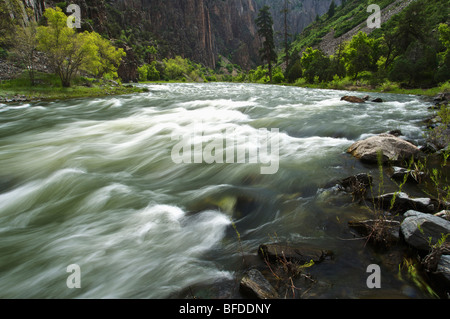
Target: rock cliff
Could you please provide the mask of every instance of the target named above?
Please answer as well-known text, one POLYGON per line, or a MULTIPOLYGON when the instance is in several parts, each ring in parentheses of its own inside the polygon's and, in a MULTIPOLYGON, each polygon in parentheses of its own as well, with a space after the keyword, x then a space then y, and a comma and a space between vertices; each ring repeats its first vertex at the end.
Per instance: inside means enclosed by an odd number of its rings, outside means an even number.
MULTIPOLYGON (((82 12, 82 19, 88 19, 90 27, 99 33, 111 35, 110 25, 114 25, 121 29, 136 28, 151 37, 150 41, 155 40, 165 45, 169 56, 179 55, 204 64, 210 67, 214 67, 219 55, 225 56, 232 62, 240 65, 246 70, 260 63, 258 52, 262 41, 258 38, 255 22, 259 9, 264 5, 270 5, 275 24, 274 28, 276 32, 284 32, 284 0, 128 0, 72 0, 65 3, 79 4, 82 12)), ((288 17, 289 33, 295 34, 300 32, 319 15, 326 13, 332 0, 290 0, 288 17)), ((21 0, 28 7, 32 7, 38 20, 46 6, 55 6, 58 1, 40 0, 21 0)), ((336 4, 340 4, 341 0, 336 0, 336 4)))

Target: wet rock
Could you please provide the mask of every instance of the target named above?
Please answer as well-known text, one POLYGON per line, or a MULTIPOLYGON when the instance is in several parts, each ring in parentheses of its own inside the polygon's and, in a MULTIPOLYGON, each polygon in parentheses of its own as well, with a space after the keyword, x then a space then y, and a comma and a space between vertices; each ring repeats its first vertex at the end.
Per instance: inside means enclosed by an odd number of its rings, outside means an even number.
POLYGON ((450 286, 450 255, 442 255, 437 266, 437 268, 435 274, 439 276, 442 280, 441 284, 445 286, 446 286, 448 290, 450 286))
POLYGON ((421 152, 425 153, 426 154, 433 154, 439 151, 439 148, 435 145, 432 142, 428 141, 420 148, 421 152))
POLYGON ((295 263, 301 264, 305 264, 311 262, 317 263, 321 262, 326 259, 331 258, 333 254, 331 251, 304 244, 298 245, 292 245, 280 243, 273 243, 269 244, 264 244, 259 247, 258 251, 259 255, 271 262, 284 261, 284 260, 295 263))
POLYGON ((441 239, 443 234, 450 233, 450 222, 442 218, 412 210, 410 210, 404 214, 405 218, 401 225, 401 232, 403 235, 406 242, 413 247, 419 250, 429 251, 431 247, 429 246, 436 244, 439 239, 441 239))
POLYGON ((423 172, 416 170, 407 169, 400 167, 392 167, 393 171, 390 177, 395 180, 403 182, 405 179, 405 177, 408 182, 420 183, 419 182, 425 178, 426 174, 423 172))
POLYGON ((395 243, 399 241, 400 237, 400 222, 395 220, 381 219, 374 219, 359 221, 349 221, 349 227, 357 231, 360 235, 365 236, 369 236, 369 240, 377 244, 382 244, 388 246, 395 243))
POLYGON ((372 102, 379 103, 383 103, 384 102, 383 99, 379 98, 374 98, 376 99, 372 100, 372 102))
POLYGON ((415 210, 421 212, 430 214, 435 212, 437 205, 432 199, 428 198, 410 198, 407 194, 403 192, 397 193, 391 193, 385 194, 378 196, 375 200, 382 208, 386 209, 390 209, 395 212, 404 213, 410 210, 415 210))
POLYGON ((442 93, 438 94, 434 99, 434 102, 440 102, 449 101, 450 99, 450 93, 442 93))
POLYGON ((404 134, 400 131, 402 130, 397 129, 395 130, 390 131, 386 134, 388 134, 398 137, 402 136, 404 134))
POLYGON ((261 272, 256 269, 252 269, 247 271, 243 277, 240 283, 240 288, 243 293, 259 299, 276 299, 279 297, 277 292, 265 277, 261 273, 261 272))
POLYGON ((378 163, 378 153, 381 152, 381 159, 382 163, 393 162, 400 162, 404 160, 408 160, 412 157, 417 157, 420 152, 419 148, 414 145, 413 144, 391 134, 381 134, 356 142, 346 151, 355 157, 363 161, 370 163, 378 163))
POLYGON ((365 103, 366 100, 355 96, 345 96, 341 98, 341 101, 346 101, 352 103, 365 103))
POLYGON ((333 186, 337 187, 338 190, 353 194, 354 199, 361 199, 365 197, 365 195, 372 184, 373 179, 370 175, 365 173, 362 173, 357 175, 346 178, 333 183, 333 186))
POLYGON ((450 210, 445 210, 441 211, 433 215, 441 218, 443 218, 450 221, 450 210))
POLYGON ((353 191, 355 187, 359 187, 360 185, 366 188, 369 187, 372 183, 373 179, 370 175, 365 173, 363 173, 343 179, 339 184, 348 192, 352 192, 353 191))

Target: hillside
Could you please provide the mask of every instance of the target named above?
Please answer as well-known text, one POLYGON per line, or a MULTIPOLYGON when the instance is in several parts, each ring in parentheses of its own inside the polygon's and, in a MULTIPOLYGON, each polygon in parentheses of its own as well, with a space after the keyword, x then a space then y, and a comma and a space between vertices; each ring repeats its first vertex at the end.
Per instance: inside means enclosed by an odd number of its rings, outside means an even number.
MULTIPOLYGON (((447 82, 450 75, 450 60, 448 35, 449 31, 449 11, 448 0, 427 1, 423 0, 386 0, 377 2, 381 9, 381 28, 369 28, 367 21, 372 12, 367 12, 368 7, 373 1, 349 1, 336 8, 333 15, 326 14, 318 19, 297 36, 290 48, 290 63, 285 71, 289 81, 295 81, 300 78, 309 83, 338 82, 346 77, 346 82, 353 82, 357 81, 372 85, 379 85, 386 81, 392 81, 406 87, 432 87, 447 82)), ((278 62, 284 61, 281 54, 278 62)))
MULTIPOLYGON (((320 19, 315 21, 310 25, 301 33, 297 36, 291 47, 293 51, 301 52, 308 47, 320 48, 325 52, 332 55, 341 42, 350 40, 359 30, 363 31, 369 34, 374 30, 367 28, 366 21, 370 14, 366 12, 368 6, 371 1, 359 1, 351 0, 346 2, 343 6, 337 7, 336 12, 333 17, 324 16, 320 19)), ((382 11, 382 21, 388 20, 395 14, 399 12, 413 0, 384 0, 377 2, 382 11)))

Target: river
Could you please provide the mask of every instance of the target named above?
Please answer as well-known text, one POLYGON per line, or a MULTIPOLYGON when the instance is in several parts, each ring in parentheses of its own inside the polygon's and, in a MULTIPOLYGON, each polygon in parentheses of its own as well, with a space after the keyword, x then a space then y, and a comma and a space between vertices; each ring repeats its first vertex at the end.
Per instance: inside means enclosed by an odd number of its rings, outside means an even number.
MULTIPOLYGON (((355 141, 372 135, 400 128, 406 138, 419 144, 423 141, 424 119, 428 114, 427 103, 413 95, 371 94, 384 99, 385 103, 350 104, 339 99, 350 92, 250 84, 214 83, 200 84, 182 83, 176 84, 146 85, 150 92, 133 95, 0 106, 0 298, 176 298, 192 288, 199 297, 216 298, 218 290, 227 297, 237 297, 234 281, 244 269, 242 255, 256 255, 259 244, 271 242, 311 243, 334 251, 333 261, 310 268, 323 285, 307 296, 311 298, 359 298, 371 295, 366 285, 368 265, 379 262, 378 255, 350 233, 347 224, 348 220, 367 214, 348 194, 330 195, 322 189, 329 182, 364 172, 377 173, 377 168, 364 165, 345 152, 355 141), (67 266, 79 265, 81 289, 69 289, 67 266)), ((420 298, 428 296, 411 282, 397 277, 395 271, 384 271, 381 295, 420 298)))

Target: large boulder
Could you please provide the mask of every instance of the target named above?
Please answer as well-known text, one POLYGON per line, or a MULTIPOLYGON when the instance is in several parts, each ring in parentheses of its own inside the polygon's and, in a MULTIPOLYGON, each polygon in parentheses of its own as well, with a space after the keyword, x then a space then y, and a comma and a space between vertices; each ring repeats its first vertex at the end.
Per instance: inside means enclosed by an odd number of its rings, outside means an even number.
POLYGON ((401 225, 401 231, 407 243, 419 250, 428 251, 431 249, 430 245, 436 244, 443 235, 450 233, 450 222, 440 217, 428 214, 421 213, 416 211, 411 210, 405 213, 405 218, 401 225))
POLYGON ((381 159, 382 163, 392 162, 396 163, 404 160, 408 160, 412 157, 416 157, 420 154, 420 149, 414 145, 400 138, 390 134, 381 134, 357 142, 350 146, 347 152, 359 159, 366 162, 373 163, 378 163, 378 158, 377 154, 381 151, 381 159))
POLYGON ((253 297, 260 299, 276 299, 279 297, 277 292, 264 276, 256 269, 251 269, 245 273, 240 283, 240 288, 242 292, 253 297))

